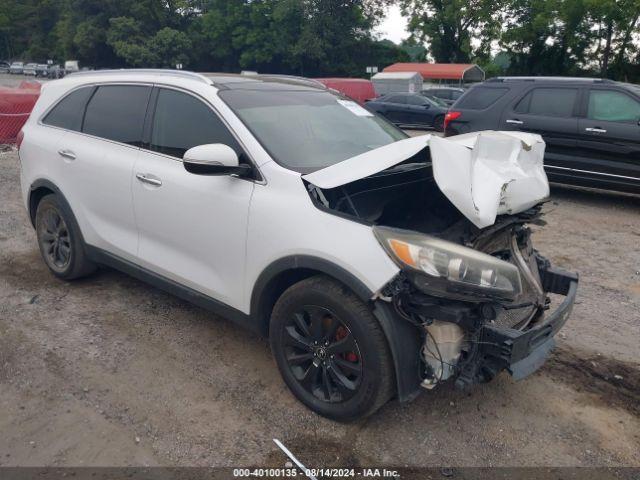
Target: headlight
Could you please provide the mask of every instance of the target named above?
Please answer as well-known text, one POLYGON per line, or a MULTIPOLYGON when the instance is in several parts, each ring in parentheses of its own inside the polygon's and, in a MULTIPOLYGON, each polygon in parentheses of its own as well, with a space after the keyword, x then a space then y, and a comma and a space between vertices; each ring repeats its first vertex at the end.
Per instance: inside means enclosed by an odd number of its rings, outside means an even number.
POLYGON ((418 273, 427 275, 413 275, 412 279, 418 288, 433 293, 450 294, 461 293, 472 293, 512 298, 521 293, 521 282, 518 268, 514 265, 487 254, 450 242, 430 236, 386 227, 373 227, 375 235, 394 261, 404 270, 410 273, 418 273))

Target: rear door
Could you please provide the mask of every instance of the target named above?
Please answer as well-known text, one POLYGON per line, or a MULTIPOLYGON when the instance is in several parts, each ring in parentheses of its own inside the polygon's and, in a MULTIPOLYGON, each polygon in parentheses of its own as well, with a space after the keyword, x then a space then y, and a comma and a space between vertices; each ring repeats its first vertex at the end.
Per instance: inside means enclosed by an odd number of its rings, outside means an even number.
POLYGON ((146 141, 131 176, 134 205, 139 234, 138 263, 160 275, 240 309, 239 301, 244 297, 243 284, 247 222, 249 205, 254 186, 253 180, 224 175, 217 176, 192 174, 185 170, 182 159, 188 149, 202 144, 222 143, 234 149, 242 162, 247 160, 246 154, 231 131, 209 104, 194 94, 177 89, 160 87, 156 89, 152 101, 155 107, 147 122, 148 131, 146 141))
POLYGON ((384 116, 391 121, 398 124, 404 124, 409 123, 410 115, 408 111, 407 99, 407 95, 399 94, 393 94, 384 100, 385 104, 385 111, 384 116))
POLYGON ((142 139, 142 132, 151 85, 102 85, 84 90, 77 95, 90 94, 84 115, 80 116, 76 130, 67 132, 58 147, 59 161, 63 163, 66 186, 64 192, 73 208, 82 230, 85 241, 89 244, 130 260, 135 258, 138 238, 131 197, 131 176, 142 139))
POLYGON ((579 120, 579 146, 578 151, 581 157, 580 169, 590 172, 593 179, 604 184, 609 183, 615 188, 630 186, 640 187, 640 98, 622 88, 594 86, 587 91, 584 104, 585 117, 579 120))
POLYGON ((575 166, 578 160, 575 154, 577 142, 579 100, 581 91, 579 87, 573 86, 534 86, 508 105, 502 115, 501 130, 517 130, 525 132, 540 134, 546 142, 545 165, 571 167, 575 166))

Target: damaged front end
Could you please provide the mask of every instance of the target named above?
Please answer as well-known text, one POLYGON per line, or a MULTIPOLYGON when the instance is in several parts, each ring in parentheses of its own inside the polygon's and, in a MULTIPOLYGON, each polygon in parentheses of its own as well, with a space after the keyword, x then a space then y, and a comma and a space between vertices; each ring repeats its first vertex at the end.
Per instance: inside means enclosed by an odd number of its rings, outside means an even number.
POLYGON ((451 140, 432 137, 425 140, 408 139, 395 159, 388 158, 392 150, 367 154, 349 168, 339 164, 304 177, 311 197, 319 208, 369 224, 384 249, 400 268, 400 273, 379 292, 375 300, 389 306, 398 320, 412 325, 421 342, 410 345, 413 352, 402 352, 405 358, 420 358, 415 369, 420 380, 414 382, 428 389, 450 379, 460 388, 492 379, 499 371, 506 369, 518 380, 540 368, 554 345, 554 336, 570 315, 577 291, 578 275, 555 268, 532 247, 530 224, 542 224, 541 207, 549 192, 542 164, 544 144, 539 136, 496 132, 458 137, 451 140), (566 297, 552 312, 550 293, 566 297))
POLYGON ((440 277, 446 289, 434 289, 431 274, 404 269, 381 293, 381 298, 392 303, 398 315, 415 326, 423 338, 420 354, 423 362, 422 387, 429 388, 454 377, 457 386, 463 388, 472 384, 490 380, 500 371, 506 369, 517 379, 526 377, 541 366, 554 345, 553 337, 565 322, 571 312, 575 298, 578 279, 576 275, 552 267, 548 261, 532 248, 530 229, 520 222, 537 217, 539 209, 533 209, 516 222, 508 221, 504 227, 485 236, 479 236, 472 244, 473 251, 482 252, 511 266, 514 270, 503 268, 503 272, 517 272, 516 276, 506 277, 500 270, 501 266, 496 262, 497 268, 478 268, 462 257, 444 259, 441 255, 439 261, 447 265, 447 275, 457 278, 440 277), (561 305, 551 313, 549 293, 567 296, 561 305), (482 286, 473 285, 468 289, 456 279, 465 276, 478 281, 482 286))

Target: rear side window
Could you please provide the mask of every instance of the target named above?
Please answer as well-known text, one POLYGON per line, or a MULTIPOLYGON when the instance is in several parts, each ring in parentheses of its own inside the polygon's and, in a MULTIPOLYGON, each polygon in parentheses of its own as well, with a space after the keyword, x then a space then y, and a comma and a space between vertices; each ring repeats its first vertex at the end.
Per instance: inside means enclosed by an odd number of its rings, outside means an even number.
POLYGON ((142 143, 142 134, 145 115, 151 87, 127 85, 110 85, 99 87, 89 102, 86 112, 82 131, 91 135, 139 147, 142 143))
POLYGON ((404 95, 395 95, 388 97, 385 101, 390 103, 405 104, 407 103, 406 98, 404 95))
POLYGON ((534 115, 562 117, 569 117, 573 115, 574 107, 578 94, 578 89, 562 88, 535 88, 526 95, 516 106, 514 111, 518 113, 524 113, 534 115))
POLYGON ((492 105, 510 90, 507 88, 475 87, 468 91, 465 96, 460 99, 456 104, 456 108, 475 110, 482 110, 487 108, 492 105))
POLYGON ((47 114, 43 120, 44 124, 62 128, 74 131, 80 131, 82 126, 82 122, 87 102, 96 87, 85 87, 74 91, 65 97, 47 114))
POLYGON ((588 119, 616 122, 631 122, 635 123, 640 121, 640 102, 621 92, 609 90, 591 90, 589 94, 588 112, 587 115, 588 119))
POLYGON ((191 95, 173 90, 165 89, 159 89, 154 117, 149 149, 155 151, 179 158, 183 158, 184 153, 189 149, 198 145, 221 143, 231 147, 240 157, 242 152, 236 140, 226 126, 206 104, 191 95))
POLYGON ((418 106, 422 106, 427 104, 428 103, 426 99, 424 97, 416 95, 417 96, 411 96, 407 97, 407 103, 411 105, 418 106))

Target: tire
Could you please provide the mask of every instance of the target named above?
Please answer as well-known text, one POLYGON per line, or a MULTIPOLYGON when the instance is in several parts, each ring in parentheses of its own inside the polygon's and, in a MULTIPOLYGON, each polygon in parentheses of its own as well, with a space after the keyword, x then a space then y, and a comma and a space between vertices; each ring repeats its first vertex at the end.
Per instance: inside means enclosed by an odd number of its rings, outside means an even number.
POLYGON ((81 234, 73 215, 66 209, 56 194, 50 194, 43 197, 37 206, 35 222, 38 245, 45 264, 54 275, 65 280, 71 280, 85 276, 95 271, 96 265, 87 258, 81 234))
POLYGON ((386 403, 395 393, 395 384, 392 359, 385 335, 368 306, 341 284, 325 276, 316 276, 304 280, 287 289, 277 301, 272 313, 270 324, 270 344, 280 372, 285 382, 295 396, 310 409, 325 417, 340 421, 351 421, 369 416, 386 403))
POLYGON ((444 130, 444 117, 443 115, 439 115, 434 118, 433 125, 434 130, 438 132, 443 132, 444 130))

